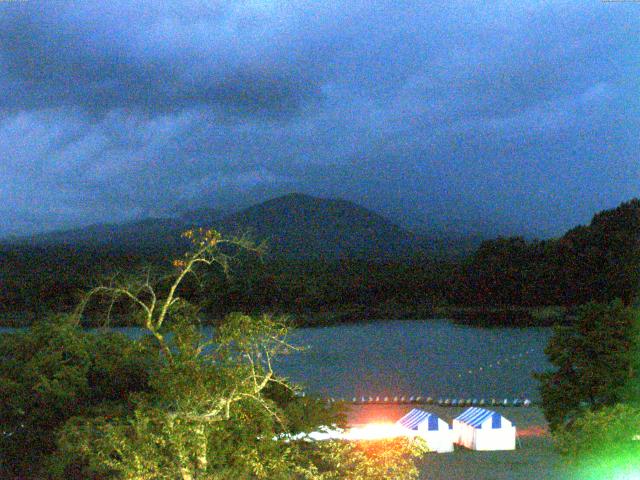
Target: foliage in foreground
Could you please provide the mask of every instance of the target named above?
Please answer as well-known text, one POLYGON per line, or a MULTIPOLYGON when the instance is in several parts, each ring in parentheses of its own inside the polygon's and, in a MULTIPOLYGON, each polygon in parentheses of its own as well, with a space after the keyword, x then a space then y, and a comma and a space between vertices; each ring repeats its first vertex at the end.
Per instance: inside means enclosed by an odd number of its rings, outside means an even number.
POLYGON ((640 407, 624 404, 619 404, 609 407, 604 407, 597 411, 588 411, 574 422, 570 428, 561 428, 554 433, 554 440, 560 452, 572 463, 580 478, 587 480, 599 480, 603 478, 636 478, 637 473, 640 469, 640 407))
POLYGON ((607 305, 591 303, 581 308, 574 325, 557 328, 545 352, 556 369, 539 375, 544 411, 552 429, 556 447, 573 465, 577 477, 586 480, 608 478, 635 478, 640 467, 640 380, 638 376, 640 357, 639 313, 637 309, 626 307, 618 300, 607 305))
POLYGON ((580 308, 576 320, 572 325, 555 327, 555 331, 545 351, 554 369, 536 376, 540 381, 543 410, 552 430, 569 425, 586 412, 621 402, 632 401, 635 395, 640 348, 638 329, 638 313, 617 300, 609 304, 590 303, 580 308))
POLYGON ((640 408, 623 404, 603 408, 598 411, 588 411, 581 417, 575 420, 570 429, 562 429, 555 434, 556 444, 560 452, 572 458, 589 457, 621 457, 633 454, 640 460, 640 408))
POLYGON ((273 371, 273 362, 294 347, 287 342, 289 329, 283 320, 265 316, 254 318, 240 314, 229 315, 216 330, 213 340, 203 337, 197 326, 197 308, 179 297, 184 278, 202 273, 199 268, 218 266, 225 270, 233 259, 230 248, 251 249, 250 243, 223 240, 215 231, 188 233, 195 249, 174 263, 174 275, 155 284, 150 274, 94 288, 80 308, 97 296, 109 307, 124 300, 131 304, 131 320, 149 334, 138 340, 107 332, 88 333, 78 326, 78 316, 57 319, 21 332, 3 335, 0 345, 0 410, 4 422, 0 436, 0 472, 3 478, 213 480, 233 478, 244 479, 356 480, 383 479, 411 480, 418 477, 413 459, 424 451, 424 445, 403 440, 364 443, 285 441, 283 435, 294 434, 341 422, 340 414, 317 400, 297 396, 295 388, 273 371))
POLYGON ((171 343, 174 359, 172 363, 164 362, 161 351, 149 335, 138 342, 116 333, 87 333, 67 319, 60 318, 38 325, 27 331, 3 335, 0 347, 1 410, 4 434, 0 439, 0 473, 3 478, 189 479, 194 478, 352 479, 417 478, 417 472, 412 459, 425 450, 420 445, 401 441, 349 443, 343 442, 286 442, 274 439, 281 434, 312 430, 322 424, 340 422, 339 415, 317 400, 296 396, 284 380, 274 378, 258 393, 258 375, 268 375, 262 368, 240 360, 259 345, 248 336, 269 332, 276 324, 268 318, 258 319, 237 315, 228 319, 208 352, 198 351, 204 344, 196 330, 190 327, 174 330, 171 343))
POLYGON ((105 332, 99 335, 85 333, 66 317, 55 317, 32 327, 26 331, 0 335, 0 416, 2 420, 0 432, 0 476, 7 479, 16 476, 38 476, 43 461, 56 450, 55 435, 71 417, 114 414, 122 414, 130 408, 128 402, 131 396, 149 389, 149 374, 156 369, 158 360, 144 342, 132 342, 122 334, 105 332))

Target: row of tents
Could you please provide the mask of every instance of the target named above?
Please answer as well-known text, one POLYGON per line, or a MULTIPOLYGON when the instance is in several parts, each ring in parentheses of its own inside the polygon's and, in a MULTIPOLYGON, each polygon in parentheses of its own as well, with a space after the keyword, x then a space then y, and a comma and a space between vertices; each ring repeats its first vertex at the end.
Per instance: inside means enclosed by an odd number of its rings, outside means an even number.
POLYGON ((474 450, 514 450, 516 446, 516 428, 514 424, 499 413, 478 407, 471 407, 454 419, 451 425, 432 413, 415 408, 410 411, 393 424, 368 424, 344 430, 334 427, 321 427, 318 431, 293 435, 284 434, 278 437, 287 441, 294 440, 318 441, 331 440, 363 440, 380 439, 396 437, 420 437, 424 439, 431 450, 439 453, 452 452, 455 444, 474 450))
POLYGON ((514 450, 516 446, 516 428, 514 424, 497 412, 477 407, 471 407, 454 419, 451 426, 435 414, 419 409, 413 409, 397 421, 396 425, 406 430, 408 435, 419 436, 424 438, 432 451, 441 452, 450 452, 454 450, 454 443, 473 450, 514 450))

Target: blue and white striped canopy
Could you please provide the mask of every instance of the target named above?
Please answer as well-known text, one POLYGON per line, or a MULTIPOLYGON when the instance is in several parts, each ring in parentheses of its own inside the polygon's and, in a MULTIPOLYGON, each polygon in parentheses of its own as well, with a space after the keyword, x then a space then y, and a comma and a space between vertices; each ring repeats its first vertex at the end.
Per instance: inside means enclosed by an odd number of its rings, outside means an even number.
POLYGON ((454 419, 463 422, 476 428, 481 428, 482 423, 491 417, 492 419, 492 428, 501 428, 501 415, 493 411, 475 407, 466 409, 462 414, 454 419))
POLYGON ((424 422, 428 422, 428 431, 434 431, 439 429, 438 421, 439 419, 436 415, 419 409, 412 409, 411 411, 397 421, 396 424, 400 425, 405 428, 413 430, 418 430, 418 425, 424 422))

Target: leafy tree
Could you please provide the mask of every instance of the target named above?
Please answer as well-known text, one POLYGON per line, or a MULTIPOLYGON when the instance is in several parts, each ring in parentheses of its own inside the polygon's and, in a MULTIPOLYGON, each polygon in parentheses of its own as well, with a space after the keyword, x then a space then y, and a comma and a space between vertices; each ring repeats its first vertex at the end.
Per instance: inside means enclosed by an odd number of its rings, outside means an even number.
POLYGON ((405 439, 398 438, 387 440, 352 442, 325 442, 309 448, 308 444, 304 452, 311 460, 310 476, 302 477, 287 477, 291 478, 307 478, 321 480, 387 480, 391 479, 406 480, 418 478, 419 473, 413 458, 427 451, 426 446, 420 443, 409 444, 405 439))
POLYGON ((215 231, 190 231, 184 235, 193 242, 194 250, 173 263, 174 272, 167 277, 154 278, 149 270, 141 276, 113 278, 110 283, 92 289, 71 320, 53 322, 4 337, 2 352, 0 412, 10 421, 3 425, 1 448, 3 472, 7 478, 122 479, 318 479, 414 479, 418 474, 412 459, 425 450, 423 445, 402 440, 353 444, 338 442, 313 443, 303 440, 286 440, 296 434, 341 421, 341 416, 321 402, 296 396, 296 388, 273 371, 273 361, 295 347, 287 342, 289 329, 284 319, 265 316, 254 318, 237 313, 229 316, 216 328, 214 339, 205 338, 198 327, 198 307, 181 297, 187 277, 200 284, 203 266, 218 266, 224 273, 238 257, 237 252, 256 251, 246 239, 224 239, 215 231), (129 304, 131 321, 149 334, 138 340, 112 334, 83 332, 77 323, 86 308, 95 300, 106 307, 106 319, 114 309, 129 304), (18 460, 20 447, 28 454, 18 460))
POLYGON ((538 375, 544 412, 550 426, 554 430, 572 421, 588 410, 597 410, 602 407, 616 404, 629 396, 629 386, 634 379, 635 373, 633 367, 637 361, 638 349, 638 318, 633 309, 625 307, 620 300, 607 304, 590 303, 580 308, 574 323, 568 326, 557 326, 545 352, 555 369, 538 375))
POLYGON ((73 319, 62 315, 34 325, 28 330, 0 335, 0 477, 7 478, 29 476, 38 477, 43 460, 55 450, 55 433, 73 415, 90 415, 95 409, 126 408, 126 402, 130 394, 148 389, 148 376, 156 359, 147 353, 143 343, 133 342, 122 334, 107 332, 97 335, 88 333, 79 328, 73 319))
POLYGON ((272 331, 282 326, 267 317, 256 319, 237 314, 231 317, 220 327, 211 352, 201 351, 202 339, 191 327, 175 332, 170 343, 174 356, 173 362, 163 364, 150 381, 152 391, 132 397, 133 410, 126 415, 112 417, 98 416, 72 418, 60 431, 54 471, 59 478, 70 478, 70 472, 81 470, 80 478, 95 476, 101 478, 216 479, 239 478, 289 479, 388 478, 415 479, 416 471, 411 458, 420 451, 419 446, 400 441, 394 443, 349 445, 338 441, 312 445, 306 442, 286 442, 278 437, 299 433, 300 428, 313 428, 338 420, 320 403, 310 403, 293 395, 286 401, 266 385, 277 386, 285 391, 294 388, 273 374, 269 364, 280 348, 289 348, 272 331))

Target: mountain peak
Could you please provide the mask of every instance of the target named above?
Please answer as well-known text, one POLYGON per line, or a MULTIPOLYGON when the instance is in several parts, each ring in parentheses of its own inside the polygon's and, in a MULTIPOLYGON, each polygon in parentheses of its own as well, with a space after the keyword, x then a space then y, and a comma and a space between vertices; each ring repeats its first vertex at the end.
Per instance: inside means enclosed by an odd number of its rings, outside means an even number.
POLYGON ((216 210, 205 208, 184 212, 172 219, 150 219, 118 225, 98 226, 35 236, 26 241, 33 244, 65 244, 77 246, 105 246, 152 251, 178 252, 186 247, 180 236, 181 232, 194 226, 213 227, 227 234, 249 233, 257 242, 266 241, 271 256, 291 258, 365 258, 376 260, 411 255, 421 248, 421 238, 389 221, 381 215, 347 200, 318 198, 307 194, 295 192, 271 199, 225 216, 216 210))
POLYGON ((243 210, 224 219, 221 228, 228 231, 250 231, 257 240, 266 240, 272 253, 289 257, 320 258, 359 257, 385 258, 390 256, 409 255, 417 246, 417 238, 411 233, 395 225, 380 215, 349 201, 337 199, 324 199, 301 193, 293 193, 271 199, 243 210))

